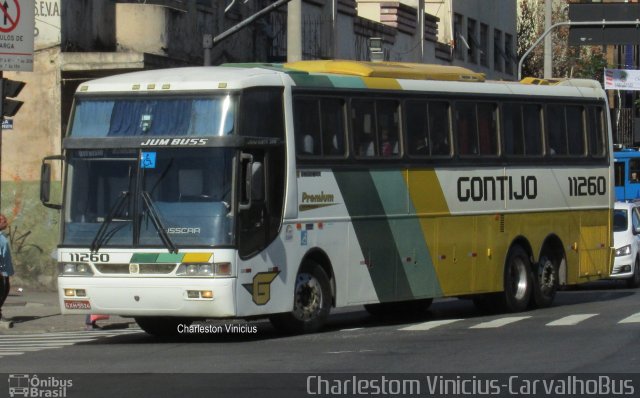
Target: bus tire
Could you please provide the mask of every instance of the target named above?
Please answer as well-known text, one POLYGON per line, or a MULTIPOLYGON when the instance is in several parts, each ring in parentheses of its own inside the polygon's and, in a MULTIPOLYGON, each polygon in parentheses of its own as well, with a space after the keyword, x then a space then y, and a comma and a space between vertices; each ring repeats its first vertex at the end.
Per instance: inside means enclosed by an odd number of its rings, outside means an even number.
POLYGON ((178 331, 180 325, 188 326, 191 325, 192 321, 188 319, 173 317, 136 317, 134 319, 141 329, 151 335, 158 337, 168 337, 180 335, 179 329, 178 331))
POLYGON ((529 257, 525 251, 520 246, 516 245, 510 249, 504 271, 504 290, 500 300, 504 310, 508 312, 517 312, 524 311, 528 306, 531 298, 532 290, 532 278, 529 257))
POLYGON ((626 282, 628 287, 631 288, 638 288, 640 285, 640 260, 637 256, 634 265, 634 270, 633 274, 626 282))
POLYGON ((545 308, 551 306, 555 297, 559 284, 558 268, 551 259, 543 255, 535 266, 533 274, 533 305, 537 308, 545 308))
POLYGON ((294 290, 294 303, 292 312, 277 314, 270 317, 271 322, 275 328, 282 332, 295 334, 310 333, 320 330, 326 321, 329 315, 332 301, 330 281, 326 273, 319 264, 312 261, 307 261, 303 265, 297 275, 294 290))

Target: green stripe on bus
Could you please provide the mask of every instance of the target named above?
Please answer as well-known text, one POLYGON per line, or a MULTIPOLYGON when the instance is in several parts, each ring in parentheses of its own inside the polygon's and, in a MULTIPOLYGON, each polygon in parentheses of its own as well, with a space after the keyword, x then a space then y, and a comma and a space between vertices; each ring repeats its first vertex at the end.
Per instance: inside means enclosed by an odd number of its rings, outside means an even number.
POLYGON ((333 87, 332 81, 326 76, 311 75, 304 73, 292 73, 288 75, 294 80, 296 86, 324 87, 331 88, 333 87))
POLYGON ((428 247, 427 247, 419 219, 415 217, 416 213, 414 206, 408 196, 408 188, 405 179, 405 174, 400 171, 372 171, 371 176, 377 190, 386 214, 390 217, 389 226, 400 255, 398 274, 404 274, 411 290, 407 292, 397 291, 398 299, 404 299, 442 296, 442 293, 428 247))
POLYGON ((358 77, 348 76, 328 76, 329 80, 330 80, 334 87, 341 88, 365 88, 367 87, 364 82, 362 78, 358 77))
POLYGON ((156 261, 158 263, 177 263, 181 262, 184 255, 185 254, 179 253, 163 253, 158 256, 158 257, 156 261))
POLYGON ((132 257, 130 262, 133 263, 155 263, 158 256, 158 253, 134 253, 132 257))
POLYGON ((395 272, 401 261, 396 245, 395 239, 385 215, 385 210, 371 175, 368 171, 333 171, 345 203, 367 267, 371 277, 378 298, 381 302, 399 300, 398 292, 405 300, 404 294, 411 291, 408 281, 404 272, 395 272))

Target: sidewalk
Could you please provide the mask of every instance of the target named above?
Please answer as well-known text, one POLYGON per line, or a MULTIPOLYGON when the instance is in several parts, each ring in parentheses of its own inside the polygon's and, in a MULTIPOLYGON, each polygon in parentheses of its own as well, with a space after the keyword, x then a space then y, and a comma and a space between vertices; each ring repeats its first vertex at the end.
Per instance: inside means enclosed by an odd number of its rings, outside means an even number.
MULTIPOLYGON (((74 315, 61 315, 57 292, 44 292, 32 291, 26 288, 21 292, 12 287, 9 296, 2 308, 3 316, 14 323, 12 328, 7 328, 0 326, 0 335, 37 333, 71 331, 85 331, 85 314, 74 315)), ((135 326, 135 321, 131 318, 124 318, 117 316, 111 316, 109 320, 98 321, 97 324, 104 329, 120 329, 135 326)))

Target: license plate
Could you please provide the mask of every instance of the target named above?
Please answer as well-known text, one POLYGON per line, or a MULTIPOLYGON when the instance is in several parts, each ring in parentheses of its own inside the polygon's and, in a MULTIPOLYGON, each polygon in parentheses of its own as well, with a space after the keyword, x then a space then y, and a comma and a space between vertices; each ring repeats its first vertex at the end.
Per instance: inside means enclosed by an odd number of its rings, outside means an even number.
POLYGON ((81 309, 83 310, 87 309, 91 309, 90 301, 86 300, 79 301, 75 300, 65 300, 64 303, 66 309, 81 309))

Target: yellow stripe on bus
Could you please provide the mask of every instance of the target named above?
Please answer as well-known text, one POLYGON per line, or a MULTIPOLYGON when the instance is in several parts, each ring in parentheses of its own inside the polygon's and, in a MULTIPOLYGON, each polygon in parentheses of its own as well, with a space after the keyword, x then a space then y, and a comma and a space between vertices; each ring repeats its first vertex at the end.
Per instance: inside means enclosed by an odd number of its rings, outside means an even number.
POLYGON ((206 263, 211 262, 211 261, 213 254, 211 253, 187 253, 182 260, 182 263, 206 263))

